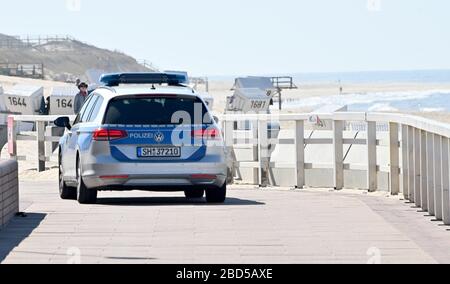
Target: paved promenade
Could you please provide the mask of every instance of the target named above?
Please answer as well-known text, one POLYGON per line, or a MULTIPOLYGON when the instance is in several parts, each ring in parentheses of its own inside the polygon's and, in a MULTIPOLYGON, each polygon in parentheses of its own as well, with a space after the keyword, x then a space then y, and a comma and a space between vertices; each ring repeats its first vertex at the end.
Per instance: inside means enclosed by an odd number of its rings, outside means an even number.
POLYGON ((353 192, 332 192, 324 190, 289 191, 281 190, 259 190, 235 187, 230 190, 228 202, 223 205, 208 205, 202 200, 188 201, 179 193, 160 193, 132 192, 116 193, 104 192, 99 194, 99 204, 83 206, 75 202, 60 200, 57 195, 57 184, 48 182, 21 183, 22 210, 26 211, 27 217, 16 217, 0 234, 0 262, 9 263, 262 263, 450 263, 450 230, 410 204, 393 197, 374 196, 353 192))

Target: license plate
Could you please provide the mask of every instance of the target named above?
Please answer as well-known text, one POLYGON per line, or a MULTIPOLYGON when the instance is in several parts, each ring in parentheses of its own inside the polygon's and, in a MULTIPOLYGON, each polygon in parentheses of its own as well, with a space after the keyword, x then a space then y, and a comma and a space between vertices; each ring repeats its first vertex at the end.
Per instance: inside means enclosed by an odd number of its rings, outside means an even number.
POLYGON ((181 155, 181 147, 140 147, 138 148, 137 149, 137 155, 139 158, 143 158, 168 157, 180 157, 181 155))

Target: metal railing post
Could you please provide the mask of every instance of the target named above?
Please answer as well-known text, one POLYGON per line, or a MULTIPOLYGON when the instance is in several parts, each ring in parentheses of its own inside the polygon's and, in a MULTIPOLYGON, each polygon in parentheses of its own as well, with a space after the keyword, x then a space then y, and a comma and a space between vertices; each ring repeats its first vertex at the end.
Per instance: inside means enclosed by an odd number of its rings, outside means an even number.
POLYGON ((235 160, 233 154, 234 136, 233 138, 234 132, 234 123, 233 121, 226 120, 223 124, 224 133, 225 147, 227 155, 227 165, 229 169, 228 174, 233 176, 228 177, 229 182, 233 181, 235 174, 235 160))
POLYGON ((333 159, 333 163, 334 171, 333 169, 334 179, 334 186, 335 190, 339 190, 343 189, 344 185, 344 179, 343 156, 343 141, 344 121, 339 121, 333 120, 333 148, 334 152, 333 159))
POLYGON ((449 172, 449 139, 446 137, 442 137, 442 219, 445 225, 450 225, 450 206, 449 201, 450 203, 449 190, 450 185, 449 172))
POLYGON ((367 141, 368 161, 367 159, 368 165, 367 178, 368 184, 368 188, 369 192, 375 192, 378 186, 377 173, 377 143, 376 126, 376 122, 371 121, 367 123, 367 141))
POLYGON ((9 116, 8 119, 8 152, 10 156, 11 159, 16 160, 17 160, 17 123, 14 118, 13 116, 9 116))
POLYGON ((261 187, 265 187, 269 185, 268 178, 269 162, 268 139, 268 122, 266 119, 258 120, 258 136, 259 146, 258 150, 259 158, 259 184, 261 187))
POLYGON ((428 194, 427 190, 428 186, 427 165, 427 138, 426 131, 422 130, 421 130, 420 134, 421 136, 420 159, 420 164, 421 192, 421 207, 424 211, 428 211, 428 194))
POLYGON ((408 151, 408 128, 406 125, 402 125, 402 170, 403 190, 403 195, 405 199, 409 199, 409 176, 408 151))
POLYGON ((297 120, 296 123, 295 134, 296 164, 296 169, 295 167, 296 173, 296 186, 298 189, 302 189, 305 185, 305 154, 304 131, 304 121, 302 120, 297 120))
MULTIPOLYGON (((259 158, 259 146, 253 142, 258 136, 258 122, 256 121, 252 121, 251 124, 251 129, 252 127, 250 140, 252 145, 252 160, 253 162, 257 162, 259 158)), ((260 174, 258 168, 252 168, 253 184, 259 184, 259 176, 260 174)))
POLYGON ((427 132, 427 183, 428 181, 427 188, 427 192, 428 210, 429 214, 434 216, 435 214, 435 202, 434 189, 435 185, 434 176, 434 144, 433 137, 434 139, 434 134, 427 132))
POLYGON ((408 194, 408 198, 407 198, 410 202, 414 202, 415 182, 415 173, 414 168, 415 170, 414 157, 414 128, 410 126, 408 126, 408 142, 407 140, 408 146, 408 187, 409 189, 408 194))
POLYGON ((399 148, 399 125, 396 123, 389 123, 390 149, 390 191, 392 195, 398 195, 400 191, 400 183, 399 148))
POLYGON ((416 206, 420 208, 422 204, 421 203, 421 130, 416 128, 414 128, 414 154, 413 152, 414 158, 414 198, 413 200, 416 206))
POLYGON ((442 167, 441 136, 436 134, 434 136, 434 160, 435 164, 434 171, 435 175, 434 177, 435 185, 434 189, 435 203, 435 215, 437 220, 442 220, 442 167))
POLYGON ((38 121, 36 122, 37 132, 37 138, 38 158, 38 172, 41 172, 45 171, 46 158, 45 155, 45 122, 43 121, 38 121))

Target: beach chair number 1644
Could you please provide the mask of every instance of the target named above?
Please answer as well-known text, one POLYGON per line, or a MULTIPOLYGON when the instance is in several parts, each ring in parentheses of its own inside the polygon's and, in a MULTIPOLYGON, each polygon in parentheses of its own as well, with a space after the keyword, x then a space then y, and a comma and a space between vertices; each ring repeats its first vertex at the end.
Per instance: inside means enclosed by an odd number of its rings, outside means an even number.
POLYGON ((9 97, 8 98, 10 105, 17 106, 21 106, 25 107, 27 106, 25 98, 9 97))

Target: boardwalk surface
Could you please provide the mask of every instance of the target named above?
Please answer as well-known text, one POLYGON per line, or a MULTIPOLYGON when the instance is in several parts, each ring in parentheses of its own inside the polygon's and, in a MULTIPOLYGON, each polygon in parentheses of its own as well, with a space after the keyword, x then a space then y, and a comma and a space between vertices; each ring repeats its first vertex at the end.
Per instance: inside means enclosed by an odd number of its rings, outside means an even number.
POLYGON ((319 190, 293 191, 240 189, 236 187, 230 190, 228 202, 223 205, 206 205, 203 200, 188 201, 178 193, 149 193, 145 192, 101 193, 98 205, 83 206, 71 201, 60 200, 57 196, 57 184, 47 182, 21 183, 22 208, 27 214, 27 218, 17 217, 0 233, 0 262, 7 263, 229 263, 435 263, 450 263, 450 229, 408 204, 395 198, 319 190))

